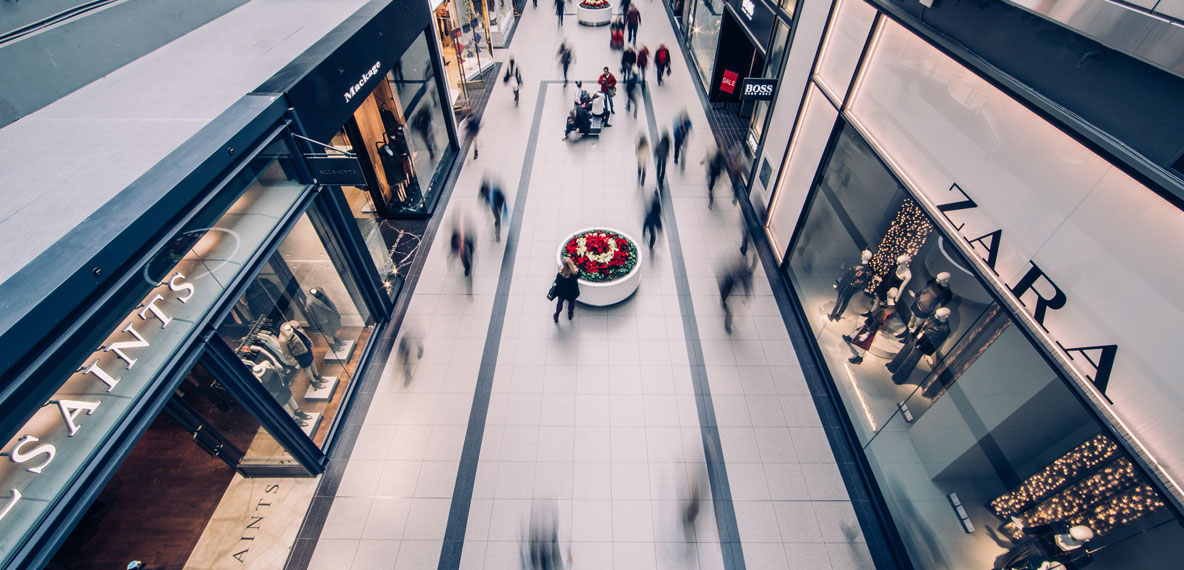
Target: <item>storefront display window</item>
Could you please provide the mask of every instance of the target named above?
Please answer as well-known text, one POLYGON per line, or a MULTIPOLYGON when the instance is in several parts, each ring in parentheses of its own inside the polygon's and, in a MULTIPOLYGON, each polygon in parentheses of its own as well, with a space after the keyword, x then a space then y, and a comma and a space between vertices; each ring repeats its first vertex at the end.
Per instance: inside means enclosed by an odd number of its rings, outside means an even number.
POLYGON ((724 8, 723 0, 694 0, 696 4, 694 16, 694 21, 689 34, 689 42, 701 80, 706 84, 710 85, 712 74, 712 68, 714 64, 724 8))
POLYGON ((449 86, 449 104, 455 104, 461 101, 468 103, 467 87, 470 82, 480 81, 483 73, 494 66, 494 62, 489 50, 489 30, 485 28, 485 20, 472 0, 446 0, 435 7, 434 14, 449 86))
POLYGON ((437 85, 426 35, 421 35, 407 49, 388 77, 403 119, 403 124, 410 132, 411 156, 414 174, 418 181, 419 191, 422 196, 419 203, 403 209, 421 211, 431 201, 445 174, 452 155, 444 101, 441 97, 437 85))
POLYGON ((1036 568, 1046 561, 1074 569, 1089 560, 1096 569, 1160 568, 1179 558, 1184 530, 1143 473, 1074 394, 1064 378, 977 277, 975 271, 851 125, 840 129, 784 264, 826 364, 915 565, 919 568, 1036 568), (1073 537, 1090 537, 1081 547, 1066 538, 1074 526, 1073 537))
POLYGON ((0 534, 0 552, 9 553, 24 534, 19 529, 30 529, 60 493, 69 488, 69 481, 118 428, 135 420, 129 413, 155 381, 165 364, 177 358, 195 333, 194 327, 226 290, 251 256, 261 247, 277 223, 301 195, 305 185, 298 180, 288 147, 279 139, 250 161, 221 192, 238 198, 228 207, 213 205, 200 213, 142 268, 140 279, 127 287, 127 315, 64 382, 54 395, 2 449, 18 454, 29 454, 25 461, 0 461, 0 479, 12 497, 0 510, 6 531, 0 534))
MULTIPOLYGON (((763 78, 775 79, 780 76, 784 59, 788 46, 788 36, 790 27, 778 19, 775 24, 771 44, 764 67, 763 78)), ((751 167, 751 161, 757 150, 755 146, 761 139, 773 101, 762 101, 756 101, 749 123, 749 130, 747 138, 748 152, 743 155, 746 161, 745 174, 751 167)))
POLYGON ((323 444, 343 397, 352 381, 374 321, 361 299, 355 282, 336 256, 330 254, 332 243, 306 213, 301 217, 219 328, 222 337, 285 413, 318 445, 323 444))

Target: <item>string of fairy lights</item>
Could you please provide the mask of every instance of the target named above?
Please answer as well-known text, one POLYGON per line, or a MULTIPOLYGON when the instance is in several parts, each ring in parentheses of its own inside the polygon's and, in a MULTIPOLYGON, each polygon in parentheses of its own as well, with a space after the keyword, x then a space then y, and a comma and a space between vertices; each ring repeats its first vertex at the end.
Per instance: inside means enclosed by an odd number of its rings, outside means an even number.
MULTIPOLYGON (((905 254, 915 257, 925 242, 933 227, 928 218, 914 200, 906 199, 902 204, 877 247, 870 263, 875 276, 882 278, 896 267, 896 260, 900 255, 905 254)), ((873 279, 867 290, 869 294, 880 279, 873 279)))
MULTIPOLYGON (((1072 525, 1088 525, 1100 538, 1115 528, 1162 509, 1165 505, 1153 488, 1142 481, 1129 460, 1121 456, 1116 445, 1104 435, 1099 435, 1081 444, 1024 481, 1020 486, 990 502, 990 509, 1002 518, 1016 517, 1027 527, 1059 521, 1072 525)), ((1022 529, 1010 521, 1001 528, 1005 533, 1018 540, 1023 536, 1022 529)))

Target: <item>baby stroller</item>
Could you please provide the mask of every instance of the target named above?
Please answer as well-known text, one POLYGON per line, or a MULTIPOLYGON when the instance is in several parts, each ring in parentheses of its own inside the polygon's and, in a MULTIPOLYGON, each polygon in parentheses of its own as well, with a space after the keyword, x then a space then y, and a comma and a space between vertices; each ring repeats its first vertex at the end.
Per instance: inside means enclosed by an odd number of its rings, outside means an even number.
POLYGON ((625 33, 625 26, 623 18, 617 17, 610 25, 610 49, 623 50, 625 33))

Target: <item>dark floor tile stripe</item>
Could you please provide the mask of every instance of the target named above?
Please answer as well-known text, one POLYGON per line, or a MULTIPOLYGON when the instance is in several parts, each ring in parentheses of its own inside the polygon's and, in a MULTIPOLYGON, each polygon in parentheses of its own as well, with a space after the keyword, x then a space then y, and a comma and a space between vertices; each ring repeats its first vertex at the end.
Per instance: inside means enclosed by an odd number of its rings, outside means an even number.
MULTIPOLYGON (((676 218, 669 190, 662 193, 663 222, 671 258, 682 320, 704 451, 707 463, 707 470, 725 570, 742 570, 746 568, 729 481, 714 410, 714 406, 706 372, 701 340, 699 336, 696 316, 694 311, 685 261, 682 251, 676 218)), ((655 118, 653 103, 648 89, 642 89, 651 141, 655 144, 659 136, 655 118)))
POLYGON ((547 88, 551 81, 542 81, 539 86, 535 111, 525 152, 509 230, 506 237, 503 258, 471 409, 438 565, 439 570, 459 570, 489 404, 513 276, 514 266, 537 145, 547 88))

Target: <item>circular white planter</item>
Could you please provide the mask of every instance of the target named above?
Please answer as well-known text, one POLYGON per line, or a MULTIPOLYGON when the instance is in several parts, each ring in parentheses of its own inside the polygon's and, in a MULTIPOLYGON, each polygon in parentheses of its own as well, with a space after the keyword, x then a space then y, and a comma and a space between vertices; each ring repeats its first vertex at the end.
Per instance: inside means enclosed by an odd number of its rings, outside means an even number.
POLYGON ((611 3, 602 8, 585 8, 577 2, 577 13, 578 21, 582 24, 590 26, 597 26, 609 24, 612 18, 612 5, 611 3))
POLYGON ((639 286, 642 263, 642 251, 637 241, 627 234, 616 229, 605 227, 594 227, 580 230, 569 235, 561 241, 557 254, 557 263, 561 264, 566 244, 577 235, 594 230, 608 230, 619 234, 633 243, 637 252, 637 261, 633 268, 626 276, 612 281, 594 282, 579 279, 580 295, 577 301, 583 304, 594 306, 609 306, 623 301, 635 292, 639 286))

